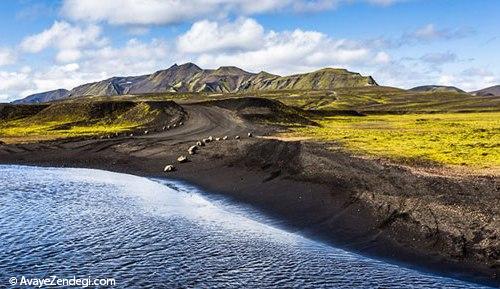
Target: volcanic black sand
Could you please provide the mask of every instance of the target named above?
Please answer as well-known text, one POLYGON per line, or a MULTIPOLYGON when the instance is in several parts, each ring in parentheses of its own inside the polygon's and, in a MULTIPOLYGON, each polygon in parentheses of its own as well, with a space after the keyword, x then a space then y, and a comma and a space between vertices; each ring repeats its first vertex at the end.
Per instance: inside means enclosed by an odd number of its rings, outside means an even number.
MULTIPOLYGON (((208 192, 228 196, 234 200, 255 206, 270 215, 284 221, 288 229, 354 251, 463 279, 500 286, 500 219, 499 176, 460 174, 447 171, 403 166, 384 161, 357 157, 342 151, 326 149, 335 144, 306 141, 284 141, 262 137, 273 133, 278 126, 257 124, 254 120, 264 115, 268 118, 289 118, 293 115, 282 115, 263 103, 257 105, 247 99, 182 105, 184 112, 175 128, 163 130, 161 123, 135 133, 101 139, 76 139, 26 144, 0 145, 0 163, 66 167, 94 168, 151 177, 164 177, 182 180, 199 186, 208 192), (226 134, 227 140, 212 141, 199 149, 196 155, 188 155, 188 147, 209 136, 222 138, 226 134), (162 170, 168 164, 175 165, 176 171, 166 173, 162 170), (181 155, 187 155, 190 161, 178 164, 176 159, 181 155), (248 137, 247 132, 252 132, 255 137, 248 137)), ((298 115, 296 121, 302 121, 298 115)))

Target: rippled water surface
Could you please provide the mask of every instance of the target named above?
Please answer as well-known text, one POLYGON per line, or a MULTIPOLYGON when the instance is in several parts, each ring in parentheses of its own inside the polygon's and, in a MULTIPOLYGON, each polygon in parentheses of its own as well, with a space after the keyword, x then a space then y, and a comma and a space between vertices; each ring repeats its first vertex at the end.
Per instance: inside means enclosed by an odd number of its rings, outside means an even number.
POLYGON ((423 273, 357 255, 272 227, 270 221, 246 209, 237 207, 220 200, 209 200, 194 188, 176 183, 102 171, 83 169, 58 169, 16 166, 0 166, 0 288, 6 283, 9 277, 22 275, 41 278, 45 276, 115 278, 119 288, 187 288, 240 288, 289 287, 304 288, 483 288, 478 285, 423 273))

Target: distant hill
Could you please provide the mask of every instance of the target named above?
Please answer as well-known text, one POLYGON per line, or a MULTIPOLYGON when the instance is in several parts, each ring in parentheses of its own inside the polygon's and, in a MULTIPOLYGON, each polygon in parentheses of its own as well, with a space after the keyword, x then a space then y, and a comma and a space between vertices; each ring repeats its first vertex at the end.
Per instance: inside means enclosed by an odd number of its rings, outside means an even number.
POLYGON ((69 91, 65 89, 56 89, 58 90, 54 90, 30 95, 23 99, 14 101, 14 103, 40 103, 52 101, 61 99, 65 98, 69 96, 69 91))
POLYGON ((233 66, 224 66, 217 69, 202 69, 191 62, 180 65, 175 64, 166 70, 161 70, 149 75, 121 77, 114 77, 98 82, 84 84, 74 88, 66 94, 52 96, 49 92, 29 96, 22 100, 18 101, 23 103, 42 102, 64 98, 73 98, 85 96, 110 96, 132 94, 171 92, 198 92, 221 93, 278 90, 313 90, 330 89, 342 87, 353 87, 378 86, 372 76, 363 76, 358 73, 351 72, 344 69, 326 68, 309 73, 282 76, 271 74, 266 72, 252 73, 233 66), (37 96, 47 94, 44 98, 37 96))
POLYGON ((447 86, 431 85, 427 85, 425 86, 420 86, 409 89, 409 91, 418 92, 452 92, 465 93, 465 91, 453 86, 447 86))
POLYGON ((500 85, 495 85, 497 86, 493 86, 476 91, 470 93, 476 95, 481 96, 500 96, 500 85))

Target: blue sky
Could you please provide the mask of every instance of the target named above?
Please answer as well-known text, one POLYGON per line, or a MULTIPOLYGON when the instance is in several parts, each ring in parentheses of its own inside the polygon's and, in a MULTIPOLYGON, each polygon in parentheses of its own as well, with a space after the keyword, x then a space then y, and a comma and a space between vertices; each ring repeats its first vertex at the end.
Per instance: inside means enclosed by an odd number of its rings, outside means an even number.
POLYGON ((454 85, 469 91, 500 84, 500 17, 500 1, 494 0, 265 0, 258 1, 238 0, 85 0, 36 1, 28 0, 7 0, 0 3, 0 101, 10 101, 33 93, 59 88, 69 89, 80 84, 118 75, 140 75, 167 68, 174 63, 193 62, 204 68, 215 68, 222 65, 234 65, 256 73, 262 70, 282 75, 310 71, 327 66, 344 68, 374 77, 379 84, 406 88, 429 84, 454 85))

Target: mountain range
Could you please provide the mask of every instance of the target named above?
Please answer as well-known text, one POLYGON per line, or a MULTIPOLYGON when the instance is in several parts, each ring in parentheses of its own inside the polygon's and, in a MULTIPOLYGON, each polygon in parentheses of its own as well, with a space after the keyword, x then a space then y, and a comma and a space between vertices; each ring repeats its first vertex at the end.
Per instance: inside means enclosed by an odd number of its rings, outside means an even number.
POLYGON ((33 94, 26 97, 22 99, 14 101, 14 103, 40 103, 59 100, 68 97, 69 93, 69 91, 65 89, 55 89, 57 90, 53 90, 45 92, 33 94))
MULTIPOLYGON (((280 90, 329 90, 345 87, 379 86, 371 76, 362 76, 361 74, 338 68, 325 68, 308 73, 281 76, 265 72, 252 73, 234 66, 223 66, 216 69, 203 69, 191 62, 180 65, 175 64, 167 69, 157 71, 151 74, 136 76, 114 77, 100 81, 80 85, 70 90, 60 89, 30 95, 22 99, 14 101, 14 103, 40 103, 54 101, 69 98, 75 98, 87 96, 106 96, 127 95, 169 92, 192 92, 225 93, 280 90)), ((412 88, 410 92, 444 92, 467 93, 456 87, 450 86, 426 85, 412 88)), ((498 85, 469 93, 479 96, 500 96, 500 85, 498 85)))
POLYGON ((310 90, 331 89, 345 87, 378 86, 372 76, 366 76, 343 69, 333 68, 326 68, 308 73, 285 76, 274 75, 266 72, 252 73, 233 66, 224 66, 217 69, 202 69, 191 62, 180 65, 175 64, 166 70, 161 70, 148 75, 120 77, 114 77, 100 81, 81 85, 69 90, 61 89, 34 94, 20 100, 15 101, 15 103, 35 103, 52 101, 67 98, 75 98, 85 96, 112 96, 116 95, 173 92, 199 92, 218 93, 275 90, 310 90))
POLYGON ((424 86, 420 86, 409 89, 409 91, 418 92, 449 92, 466 93, 463 90, 453 86, 449 86, 431 85, 426 85, 424 86))
POLYGON ((478 96, 500 96, 500 85, 495 85, 497 86, 492 86, 487 88, 472 92, 471 93, 478 96))

